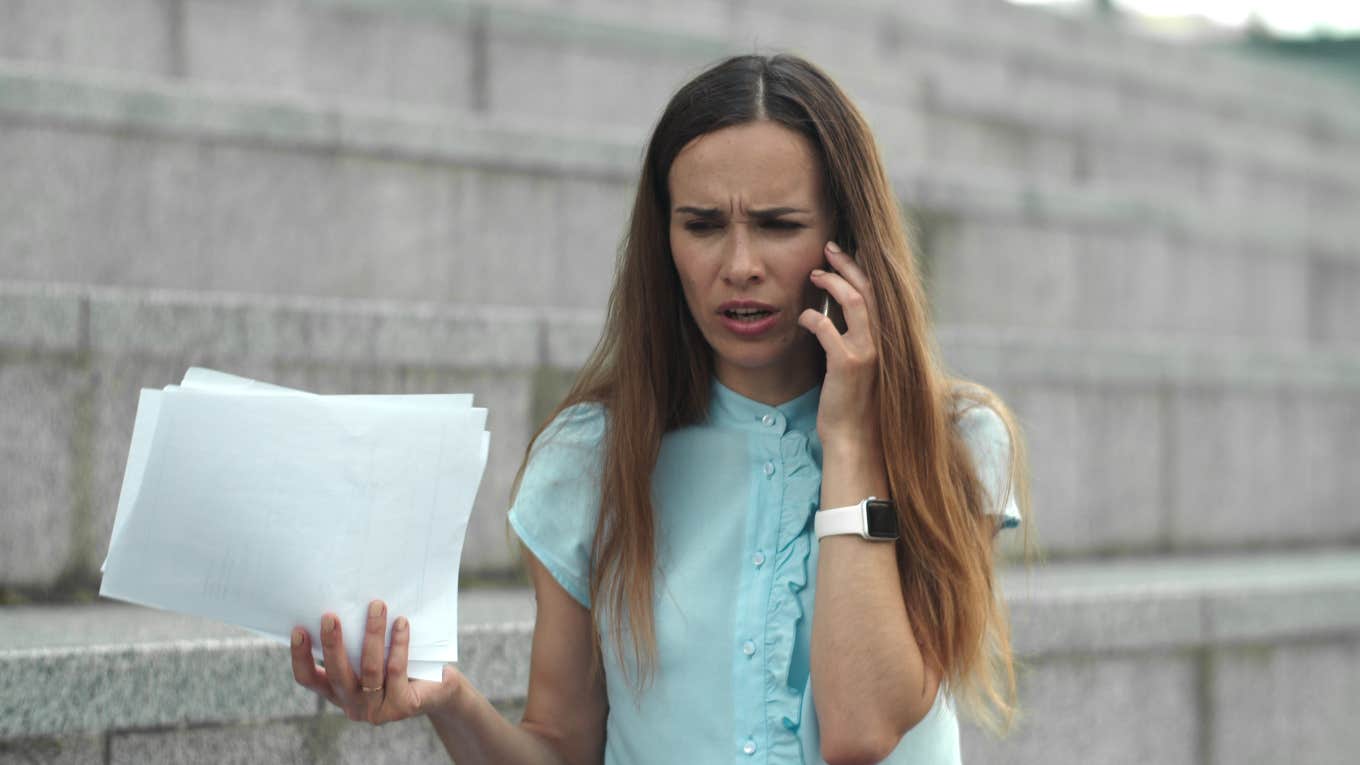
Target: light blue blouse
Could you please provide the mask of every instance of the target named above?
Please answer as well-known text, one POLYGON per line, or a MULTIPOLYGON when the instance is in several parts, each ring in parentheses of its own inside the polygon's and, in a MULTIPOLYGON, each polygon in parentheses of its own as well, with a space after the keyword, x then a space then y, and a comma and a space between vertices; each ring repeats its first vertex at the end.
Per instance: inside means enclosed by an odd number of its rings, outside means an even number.
MULTIPOLYGON (((652 685, 635 694, 619 664, 607 630, 603 631, 608 712, 605 762, 611 765, 730 762, 779 764, 823 763, 810 679, 810 638, 818 552, 811 521, 819 505, 822 450, 815 431, 820 385, 780 406, 768 406, 741 395, 714 380, 708 422, 666 434, 652 481, 658 540, 655 615, 658 663, 652 685)), ((602 405, 590 403, 566 408, 543 433, 526 468, 509 518, 514 531, 571 596, 588 607, 590 552, 598 510, 605 414, 602 405)), ((959 732, 951 698, 943 686, 927 716, 905 735, 886 763, 960 763, 959 732)), ((959 423, 992 498, 1006 483, 1010 446, 1003 423, 993 410, 979 407, 965 413, 959 423)), ((1019 515, 1012 494, 994 505, 1008 526, 1018 525, 1019 515)))

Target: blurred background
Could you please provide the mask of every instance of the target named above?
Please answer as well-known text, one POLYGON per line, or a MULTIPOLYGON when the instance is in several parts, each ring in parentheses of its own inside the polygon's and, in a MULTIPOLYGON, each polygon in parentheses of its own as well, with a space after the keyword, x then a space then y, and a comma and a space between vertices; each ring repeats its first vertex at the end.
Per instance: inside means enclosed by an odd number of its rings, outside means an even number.
POLYGON ((595 342, 645 138, 673 89, 728 53, 795 51, 828 70, 866 113, 919 244, 942 346, 952 371, 992 387, 1016 409, 1030 450, 1036 530, 1047 562, 1031 570, 1017 564, 1018 536, 1004 540, 1025 720, 1006 741, 964 726, 966 762, 1344 763, 1360 751, 1360 320, 1360 5, 1339 2, 890 0, 0 0, 0 762, 446 760, 424 720, 376 729, 349 723, 291 684, 285 651, 214 625, 97 601, 99 573, 118 496, 139 389, 173 384, 194 364, 323 393, 472 392, 490 411, 492 453, 463 557, 465 672, 513 718, 523 698, 532 608, 504 522, 510 485, 529 436, 595 342))

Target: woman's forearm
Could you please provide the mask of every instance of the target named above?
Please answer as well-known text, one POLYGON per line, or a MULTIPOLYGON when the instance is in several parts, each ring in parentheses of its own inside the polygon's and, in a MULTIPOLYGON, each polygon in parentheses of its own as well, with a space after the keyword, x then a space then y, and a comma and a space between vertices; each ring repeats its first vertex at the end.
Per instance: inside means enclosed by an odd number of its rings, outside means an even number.
MULTIPOLYGON (((854 534, 829 536, 820 540, 811 651, 811 673, 825 756, 828 760, 877 761, 895 746, 901 735, 924 716, 935 699, 904 604, 894 543, 867 541, 854 534)), ((875 449, 826 445, 824 452, 821 508, 854 505, 868 496, 887 497, 888 485, 882 458, 875 449)))
POLYGON ((447 707, 429 712, 428 716, 436 733, 456 765, 570 765, 568 761, 553 748, 548 737, 525 726, 512 724, 475 688, 465 683, 447 707))

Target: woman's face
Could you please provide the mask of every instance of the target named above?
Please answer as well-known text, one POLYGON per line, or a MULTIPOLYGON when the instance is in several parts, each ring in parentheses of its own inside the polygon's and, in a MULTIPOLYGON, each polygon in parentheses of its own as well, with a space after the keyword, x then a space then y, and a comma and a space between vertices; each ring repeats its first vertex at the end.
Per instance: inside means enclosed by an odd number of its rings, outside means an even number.
POLYGON ((772 121, 761 120, 721 129, 696 138, 683 148, 672 164, 668 178, 671 201, 669 235, 672 251, 690 313, 714 352, 717 376, 727 385, 750 396, 753 391, 805 390, 817 382, 820 351, 816 338, 797 324, 798 315, 807 307, 821 308, 821 293, 810 283, 809 272, 826 264, 824 249, 833 229, 822 186, 822 169, 810 141, 802 135, 772 121))

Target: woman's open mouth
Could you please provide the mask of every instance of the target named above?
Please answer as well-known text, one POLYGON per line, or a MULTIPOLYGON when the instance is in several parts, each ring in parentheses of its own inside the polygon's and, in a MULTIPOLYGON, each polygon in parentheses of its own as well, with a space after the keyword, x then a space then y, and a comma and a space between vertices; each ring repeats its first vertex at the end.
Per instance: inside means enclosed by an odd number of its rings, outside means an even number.
POLYGON ((773 311, 761 309, 735 309, 722 312, 725 316, 731 319, 744 322, 752 322, 757 321, 765 317, 773 315, 773 311))
POLYGON ((728 330, 740 336, 747 337, 759 336, 774 327, 777 322, 778 310, 771 306, 745 301, 739 303, 733 301, 720 307, 719 314, 723 324, 728 330))

